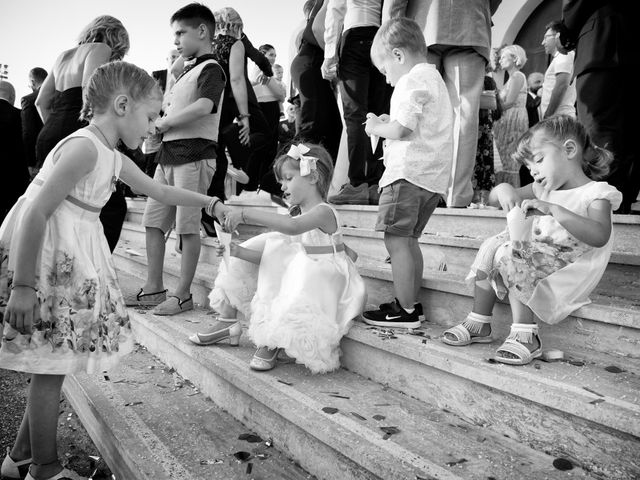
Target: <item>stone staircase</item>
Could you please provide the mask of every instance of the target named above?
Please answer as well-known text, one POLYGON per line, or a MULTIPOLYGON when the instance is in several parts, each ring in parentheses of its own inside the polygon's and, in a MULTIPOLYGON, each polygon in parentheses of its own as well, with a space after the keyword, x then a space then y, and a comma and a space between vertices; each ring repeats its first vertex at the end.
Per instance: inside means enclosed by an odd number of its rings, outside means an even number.
MULTIPOLYGON (((625 216, 614 216, 615 244, 611 262, 590 303, 556 326, 541 328, 544 349, 561 349, 566 361, 551 363, 536 361, 526 367, 511 367, 490 361, 498 343, 460 348, 446 346, 438 340, 444 329, 459 322, 471 308, 473 294, 463 279, 482 239, 505 228, 505 218, 500 210, 437 209, 419 242, 426 262, 420 298, 427 320, 421 329, 388 331, 357 322, 342 342, 342 370, 328 375, 312 376, 300 365, 280 365, 272 372, 255 373, 246 366, 254 350, 244 339, 239 349, 226 346, 196 347, 186 339, 191 332, 203 330, 214 319, 207 310, 207 296, 213 285, 219 259, 215 256, 214 239, 204 238, 201 261, 192 290, 199 307, 196 311, 169 318, 156 317, 143 310, 130 310, 138 341, 169 367, 191 382, 215 404, 264 438, 272 438, 275 446, 311 474, 324 479, 416 479, 427 478, 510 479, 577 478, 627 479, 640 478, 640 293, 640 218, 625 216), (558 469, 568 460, 573 467, 569 472, 558 469)), ((381 235, 373 230, 377 207, 345 206, 339 208, 348 244, 360 254, 357 264, 367 283, 370 304, 376 304, 392 298, 391 273, 381 235)), ((133 199, 115 256, 124 290, 137 290, 147 270, 143 228, 139 225, 144 202, 133 199)), ((82 419, 85 424, 100 423, 103 432, 116 428, 95 409, 87 408, 91 396, 81 391, 89 379, 76 377, 71 400, 77 410, 94 412, 82 419)), ((180 258, 173 250, 174 237, 168 241, 164 279, 169 290, 177 283, 180 258)), ((502 339, 508 331, 510 314, 508 305, 500 302, 494 311, 494 336, 502 339)), ((228 204, 277 211, 269 202, 238 198, 228 204)), ((115 442, 100 448, 107 461, 124 448, 115 442)), ((240 229, 241 239, 264 231, 262 227, 248 225, 240 229)), ((129 474, 119 478, 160 478, 129 474)))

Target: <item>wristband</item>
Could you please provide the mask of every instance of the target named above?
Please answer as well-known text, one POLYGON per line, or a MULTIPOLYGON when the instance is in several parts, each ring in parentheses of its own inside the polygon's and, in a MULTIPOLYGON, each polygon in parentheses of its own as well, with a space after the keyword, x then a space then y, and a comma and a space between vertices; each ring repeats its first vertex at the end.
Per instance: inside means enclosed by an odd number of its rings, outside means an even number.
POLYGON ((214 217, 215 217, 215 206, 221 201, 220 199, 216 197, 212 197, 212 199, 209 204, 206 208, 206 212, 209 216, 214 217))

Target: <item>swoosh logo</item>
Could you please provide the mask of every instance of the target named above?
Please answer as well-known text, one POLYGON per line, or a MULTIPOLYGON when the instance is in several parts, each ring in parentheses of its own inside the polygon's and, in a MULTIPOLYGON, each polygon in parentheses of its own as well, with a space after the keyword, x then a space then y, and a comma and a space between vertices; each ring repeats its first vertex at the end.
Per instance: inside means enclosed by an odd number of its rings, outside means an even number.
POLYGON ((393 320, 401 318, 401 316, 400 315, 396 316, 391 316, 387 314, 385 318, 387 320, 393 320))

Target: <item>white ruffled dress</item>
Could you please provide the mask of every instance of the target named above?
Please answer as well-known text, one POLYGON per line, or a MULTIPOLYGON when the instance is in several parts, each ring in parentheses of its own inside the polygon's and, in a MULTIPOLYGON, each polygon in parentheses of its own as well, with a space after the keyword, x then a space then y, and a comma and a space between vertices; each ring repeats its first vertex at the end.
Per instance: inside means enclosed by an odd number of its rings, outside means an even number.
MULTIPOLYGON (((250 320, 248 334, 257 347, 282 348, 299 363, 304 364, 314 373, 324 373, 337 369, 340 365, 340 340, 348 331, 354 318, 362 313, 366 300, 366 291, 364 282, 352 260, 347 256, 343 248, 341 227, 333 234, 328 234, 316 229, 297 236, 290 236, 276 232, 261 234, 244 242, 242 247, 263 252, 260 265, 256 265, 234 257, 230 259, 228 269, 222 261, 213 291, 209 295, 212 308, 220 308, 225 301, 241 312, 250 320), (310 248, 324 253, 309 253, 304 247, 310 248)), ((314 208, 331 208, 340 226, 337 212, 329 204, 322 204, 314 208)))

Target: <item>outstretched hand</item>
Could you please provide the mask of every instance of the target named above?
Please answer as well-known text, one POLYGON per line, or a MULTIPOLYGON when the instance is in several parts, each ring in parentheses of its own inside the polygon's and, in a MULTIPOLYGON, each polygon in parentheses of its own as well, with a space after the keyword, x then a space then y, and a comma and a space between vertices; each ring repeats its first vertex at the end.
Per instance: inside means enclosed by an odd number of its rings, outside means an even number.
POLYGON ((39 304, 36 292, 32 289, 28 287, 18 287, 17 285, 10 295, 5 311, 4 318, 11 326, 22 334, 31 334, 33 327, 39 320, 39 304))

